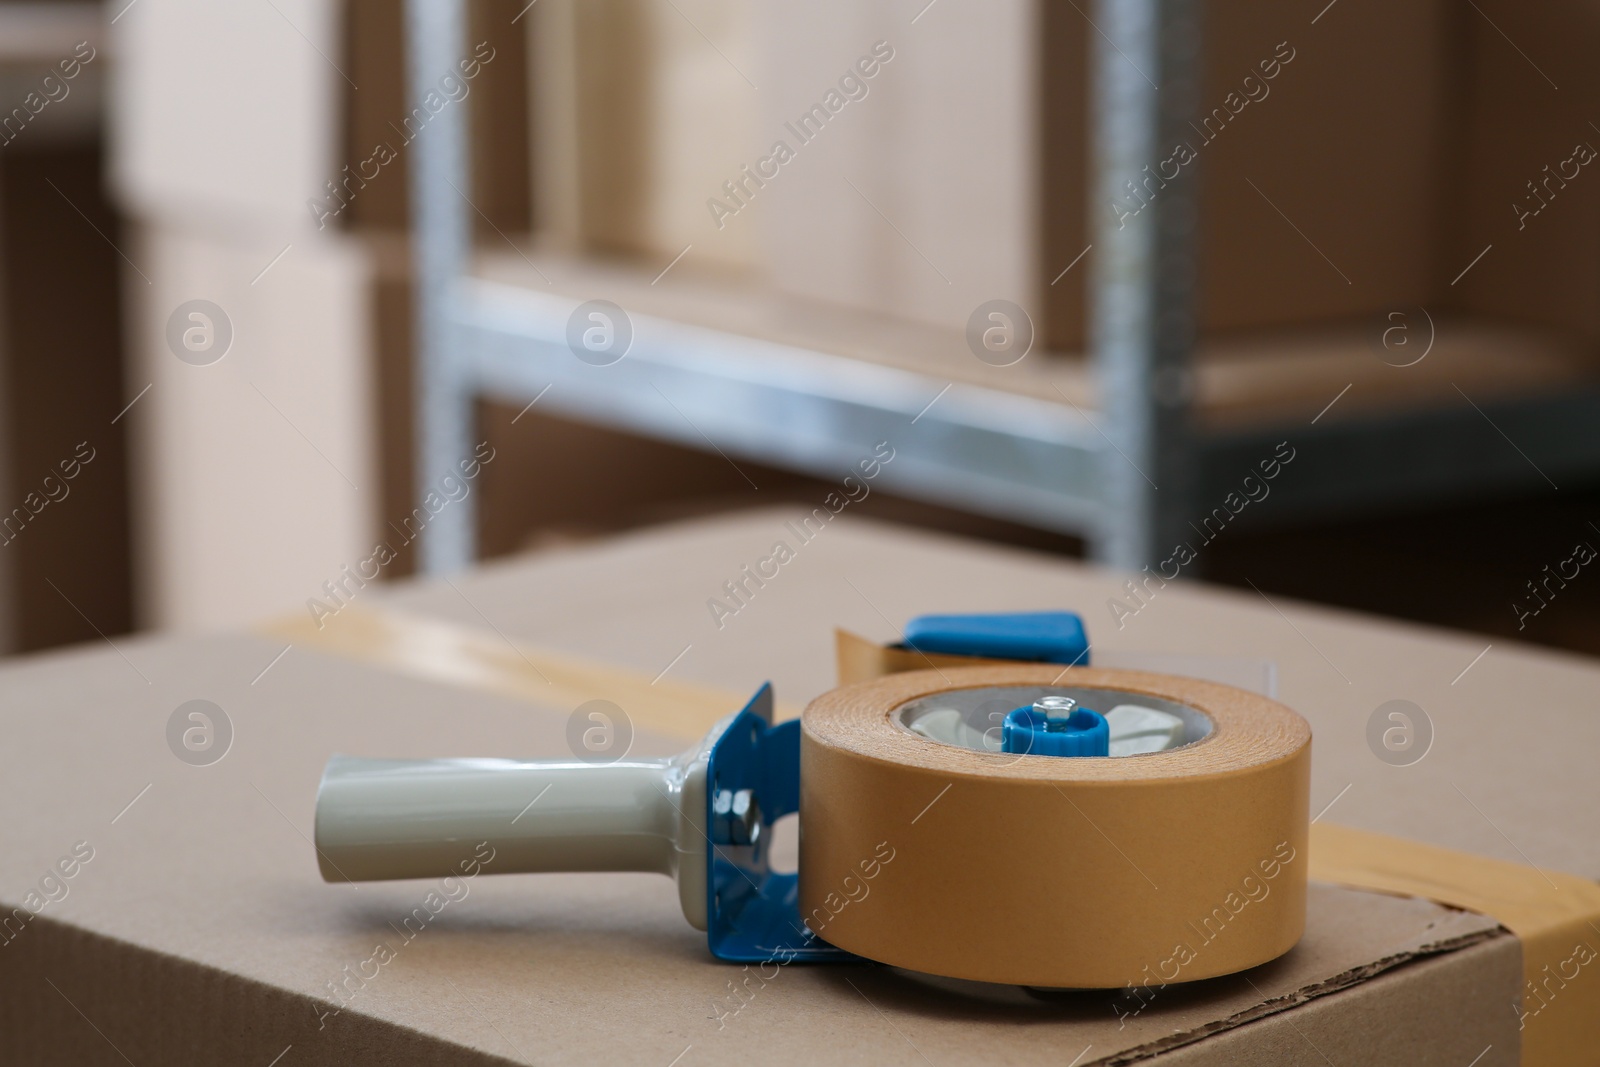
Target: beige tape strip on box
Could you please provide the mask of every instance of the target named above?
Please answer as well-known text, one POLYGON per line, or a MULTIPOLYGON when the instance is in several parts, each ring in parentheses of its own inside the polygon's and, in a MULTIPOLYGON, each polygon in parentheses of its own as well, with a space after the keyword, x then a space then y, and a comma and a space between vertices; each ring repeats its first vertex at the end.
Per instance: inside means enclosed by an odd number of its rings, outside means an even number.
MULTIPOLYGON (((405 612, 364 609, 351 605, 319 623, 299 615, 269 622, 260 631, 300 646, 368 664, 427 681, 479 690, 569 710, 590 699, 606 699, 621 707, 636 727, 689 741, 698 741, 719 719, 738 710, 749 696, 665 678, 655 679, 611 665, 538 648, 496 633, 405 612)), ((799 708, 781 703, 775 709, 779 719, 797 717, 799 708)))
POLYGON ((1525 985, 1521 1011, 1522 1063, 1531 1067, 1564 1067, 1595 1063, 1600 1057, 1600 915, 1600 886, 1588 879, 1336 825, 1318 824, 1312 828, 1310 873, 1317 880, 1399 895, 1420 897, 1494 918, 1516 935, 1522 944, 1525 985))

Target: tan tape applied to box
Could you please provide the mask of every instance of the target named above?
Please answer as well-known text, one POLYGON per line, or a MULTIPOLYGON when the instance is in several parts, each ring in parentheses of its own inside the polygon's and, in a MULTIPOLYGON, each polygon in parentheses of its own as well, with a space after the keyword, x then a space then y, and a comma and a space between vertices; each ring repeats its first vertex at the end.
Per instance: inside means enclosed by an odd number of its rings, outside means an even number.
MULTIPOLYGON (((495 633, 407 612, 365 609, 351 604, 318 624, 302 614, 271 621, 259 631, 301 646, 429 681, 494 693, 568 711, 593 698, 614 702, 637 727, 694 743, 718 720, 739 709, 749 698, 717 688, 660 677, 654 679, 619 667, 545 649, 495 633)), ((779 719, 797 717, 800 709, 780 702, 775 711, 779 719)))
POLYGON ((1543 1067, 1565 1067, 1600 1062, 1600 903, 1600 885, 1583 878, 1336 825, 1318 824, 1311 828, 1311 876, 1317 880, 1400 895, 1420 897, 1494 918, 1516 935, 1522 944, 1525 985, 1521 1012, 1522 1064, 1543 1067))

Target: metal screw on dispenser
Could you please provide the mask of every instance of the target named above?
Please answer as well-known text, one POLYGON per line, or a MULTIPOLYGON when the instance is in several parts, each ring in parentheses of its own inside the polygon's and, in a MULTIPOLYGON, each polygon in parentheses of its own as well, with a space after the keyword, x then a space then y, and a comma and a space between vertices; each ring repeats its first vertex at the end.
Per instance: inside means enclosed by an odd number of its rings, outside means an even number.
POLYGON ((1068 718, 1077 706, 1077 701, 1071 697, 1058 695, 1047 695, 1039 698, 1033 703, 1034 710, 1049 720, 1063 720, 1068 718))
POLYGON ((750 789, 731 790, 719 788, 713 799, 713 839, 716 844, 753 845, 759 841, 761 828, 760 807, 750 789))

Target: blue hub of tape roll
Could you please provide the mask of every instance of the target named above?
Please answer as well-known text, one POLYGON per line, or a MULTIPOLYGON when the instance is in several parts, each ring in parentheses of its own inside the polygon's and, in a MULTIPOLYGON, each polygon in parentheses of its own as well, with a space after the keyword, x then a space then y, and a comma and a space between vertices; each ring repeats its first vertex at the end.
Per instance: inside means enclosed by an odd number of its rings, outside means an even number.
POLYGON ((1004 719, 1002 730, 1002 751, 1008 753, 1073 757, 1109 755, 1109 728, 1106 718, 1090 709, 1075 708, 1065 717, 1048 716, 1031 705, 1013 709, 1004 719))

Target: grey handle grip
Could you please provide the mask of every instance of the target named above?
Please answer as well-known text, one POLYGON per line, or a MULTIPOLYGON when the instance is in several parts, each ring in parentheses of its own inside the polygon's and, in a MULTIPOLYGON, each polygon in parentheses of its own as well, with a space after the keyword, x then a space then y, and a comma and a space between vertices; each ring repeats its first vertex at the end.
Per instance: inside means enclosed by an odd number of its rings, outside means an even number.
POLYGON ((630 761, 596 765, 575 761, 523 761, 504 759, 387 760, 335 756, 328 762, 317 796, 315 842, 322 877, 329 882, 441 877, 465 873, 530 873, 564 871, 640 871, 676 875, 686 916, 703 929, 705 908, 704 763, 690 753, 672 760, 630 761))

